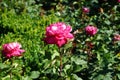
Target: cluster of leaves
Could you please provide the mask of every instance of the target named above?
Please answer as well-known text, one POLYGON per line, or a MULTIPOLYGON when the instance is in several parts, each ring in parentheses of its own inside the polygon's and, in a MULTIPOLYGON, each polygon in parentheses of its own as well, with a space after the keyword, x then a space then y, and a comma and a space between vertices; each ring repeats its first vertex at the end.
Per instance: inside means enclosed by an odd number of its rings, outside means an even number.
POLYGON ((117 2, 117 0, 71 0, 73 1, 67 0, 12 0, 2 0, 0 3, 0 45, 1 49, 3 44, 16 41, 22 43, 22 48, 26 50, 22 57, 17 58, 13 58, 12 64, 10 60, 6 60, 2 54, 0 54, 0 79, 5 80, 9 80, 11 75, 13 80, 50 80, 120 80, 120 64, 119 66, 120 58, 120 42, 114 42, 113 39, 114 34, 120 34, 120 3, 117 2), (75 38, 73 42, 70 42, 61 48, 62 56, 62 73, 60 70, 60 53, 58 52, 58 48, 54 45, 48 45, 43 42, 43 38, 45 37, 45 29, 49 24, 60 21, 61 21, 71 25, 73 28, 72 34, 73 33, 75 38), (93 36, 90 36, 85 33, 84 28, 88 25, 92 25, 96 26, 99 30, 97 34, 93 36), (82 13, 82 7, 88 7, 91 11, 87 14, 82 13))

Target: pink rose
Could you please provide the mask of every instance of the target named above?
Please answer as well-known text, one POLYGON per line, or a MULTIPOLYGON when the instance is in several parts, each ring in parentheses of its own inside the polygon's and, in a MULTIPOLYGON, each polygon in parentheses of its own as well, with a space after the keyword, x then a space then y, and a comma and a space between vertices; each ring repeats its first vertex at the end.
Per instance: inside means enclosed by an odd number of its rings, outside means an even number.
POLYGON ((6 58, 10 58, 14 56, 21 56, 21 53, 25 52, 25 50, 19 49, 22 47, 21 44, 20 44, 16 42, 12 42, 12 43, 5 44, 2 46, 3 48, 2 52, 3 54, 6 58))
POLYGON ((119 34, 115 34, 113 39, 116 41, 120 41, 120 35, 119 34))
POLYGON ((92 36, 96 34, 98 30, 96 27, 89 25, 85 27, 85 29, 86 33, 92 36))
POLYGON ((67 25, 66 24, 61 22, 57 22, 57 23, 52 24, 47 27, 46 30, 46 38, 45 36, 44 41, 48 44, 55 44, 59 47, 60 47, 65 44, 66 44, 68 40, 74 38, 72 34, 70 33, 72 29, 71 26, 67 25))
POLYGON ((89 13, 90 11, 90 9, 86 7, 83 7, 82 10, 84 13, 89 13))

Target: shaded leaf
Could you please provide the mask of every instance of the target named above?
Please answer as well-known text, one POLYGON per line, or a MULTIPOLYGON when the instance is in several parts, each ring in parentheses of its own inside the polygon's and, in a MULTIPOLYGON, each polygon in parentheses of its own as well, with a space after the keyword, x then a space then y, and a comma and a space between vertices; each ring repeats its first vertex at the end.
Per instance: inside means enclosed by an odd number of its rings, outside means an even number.
POLYGON ((30 78, 35 79, 39 77, 40 73, 39 71, 32 71, 30 77, 30 78))

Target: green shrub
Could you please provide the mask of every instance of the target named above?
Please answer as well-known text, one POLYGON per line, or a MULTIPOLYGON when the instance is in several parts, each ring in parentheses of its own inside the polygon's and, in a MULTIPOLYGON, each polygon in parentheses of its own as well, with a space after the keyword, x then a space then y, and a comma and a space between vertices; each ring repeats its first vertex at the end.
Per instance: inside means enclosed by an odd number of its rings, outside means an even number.
POLYGON ((22 48, 26 50, 22 57, 17 58, 13 57, 13 62, 10 61, 10 59, 6 59, 1 52, 0 57, 0 80, 9 80, 11 75, 13 80, 120 80, 120 67, 119 63, 120 57, 120 41, 114 41, 114 34, 120 34, 120 3, 114 0, 71 0, 73 1, 67 0, 51 0, 53 1, 45 0, 46 1, 40 0, 3 0, 0 4, 0 47, 2 50, 2 45, 6 43, 13 42, 19 42, 22 44, 22 48), (52 23, 61 21, 71 25, 73 29, 72 32, 74 35, 74 40, 63 46, 60 50, 62 53, 62 72, 60 69, 60 53, 58 48, 54 45, 48 45, 44 43, 43 39, 45 36, 45 28, 52 23), (87 35, 84 28, 88 25, 97 26, 98 30, 97 34, 93 36, 87 35), (82 12, 82 7, 86 7, 90 8, 90 11, 87 15, 82 12))

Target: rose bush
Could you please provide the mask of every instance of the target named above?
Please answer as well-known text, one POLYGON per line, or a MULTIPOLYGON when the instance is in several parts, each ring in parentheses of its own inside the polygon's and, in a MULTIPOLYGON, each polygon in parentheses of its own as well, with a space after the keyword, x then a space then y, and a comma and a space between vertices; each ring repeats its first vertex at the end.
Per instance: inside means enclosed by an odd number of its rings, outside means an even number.
MULTIPOLYGON (((22 44, 22 48, 26 51, 24 55, 25 56, 17 57, 17 60, 12 54, 10 58, 6 57, 6 58, 2 56, 4 55, 1 51, 0 58, 0 80, 10 80, 11 77, 14 80, 120 80, 120 43, 119 39, 120 31, 120 7, 119 0, 71 0, 73 1, 67 0, 10 0, 1 0, 0 3, 0 47, 3 51, 3 44, 10 42, 19 42, 22 44), (84 10, 90 11, 87 13, 85 13, 83 8, 88 8, 84 10), (73 27, 71 32, 71 27, 67 27, 70 25, 73 27), (69 42, 70 39, 74 38, 75 39, 69 42), (48 44, 56 44, 54 45, 45 45, 48 44), (44 38, 46 43, 44 43, 43 38, 44 38), (73 37, 72 32, 74 35, 73 37)), ((7 48, 8 51, 12 49, 12 47, 7 48)), ((17 49, 19 52, 18 48, 17 49)))

